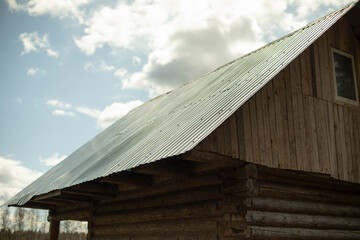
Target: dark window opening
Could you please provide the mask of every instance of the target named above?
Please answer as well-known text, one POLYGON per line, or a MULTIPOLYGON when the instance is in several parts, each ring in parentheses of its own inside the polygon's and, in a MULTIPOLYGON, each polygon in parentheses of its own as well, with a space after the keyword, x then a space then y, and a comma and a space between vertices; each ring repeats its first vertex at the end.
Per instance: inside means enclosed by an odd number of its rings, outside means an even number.
POLYGON ((352 55, 340 51, 333 48, 332 54, 333 52, 334 71, 335 77, 336 83, 335 81, 336 94, 338 98, 345 101, 350 100, 350 102, 358 104, 357 87, 356 82, 356 78, 354 66, 354 59, 352 55))

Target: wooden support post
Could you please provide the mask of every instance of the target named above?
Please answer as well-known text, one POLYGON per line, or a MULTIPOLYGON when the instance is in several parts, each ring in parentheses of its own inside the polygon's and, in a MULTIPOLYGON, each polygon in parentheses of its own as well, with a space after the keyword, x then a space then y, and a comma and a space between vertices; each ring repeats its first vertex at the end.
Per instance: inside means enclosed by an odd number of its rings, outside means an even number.
MULTIPOLYGON (((49 230, 50 240, 58 240, 60 227, 60 221, 58 220, 50 220, 50 226, 49 230)), ((50 210, 48 218, 51 219, 51 217, 54 213, 55 212, 51 211, 50 210)))
POLYGON ((90 214, 90 217, 88 221, 88 231, 86 240, 91 240, 93 238, 94 232, 93 234, 94 228, 94 220, 96 205, 97 204, 93 201, 89 210, 90 214))

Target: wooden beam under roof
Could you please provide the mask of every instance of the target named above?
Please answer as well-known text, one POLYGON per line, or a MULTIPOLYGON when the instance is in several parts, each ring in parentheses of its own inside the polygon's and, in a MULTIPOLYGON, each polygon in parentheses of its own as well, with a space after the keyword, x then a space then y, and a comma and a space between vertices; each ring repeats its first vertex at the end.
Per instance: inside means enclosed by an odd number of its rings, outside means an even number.
POLYGON ((109 184, 96 182, 97 181, 91 181, 93 182, 88 182, 73 186, 62 190, 63 193, 75 195, 98 197, 96 196, 103 197, 107 197, 116 196, 117 194, 117 188, 114 186, 109 184))
POLYGON ((106 177, 99 178, 98 180, 101 182, 110 183, 120 185, 128 185, 132 187, 136 187, 149 186, 152 184, 152 180, 150 176, 143 174, 137 173, 130 171, 126 171, 128 172, 122 172, 113 174, 106 177))
POLYGON ((191 169, 186 162, 182 161, 182 159, 178 157, 174 157, 174 158, 165 159, 163 160, 147 164, 141 165, 133 169, 134 172, 138 173, 158 176, 167 177, 178 178, 182 178, 191 176, 192 172, 191 169))
POLYGON ((45 194, 43 194, 36 196, 33 197, 33 200, 38 201, 38 200, 42 200, 50 198, 57 196, 60 196, 61 194, 61 190, 56 190, 45 194))
POLYGON ((41 200, 31 200, 31 202, 40 203, 48 204, 53 205, 57 205, 61 206, 69 204, 70 202, 65 200, 55 199, 45 199, 41 200))
POLYGON ((227 167, 225 166, 234 167, 239 167, 243 166, 245 162, 238 159, 234 159, 234 158, 219 154, 215 153, 207 152, 196 150, 192 150, 188 152, 181 155, 181 157, 185 160, 202 163, 210 164, 214 165, 218 167, 227 167))
POLYGON ((48 204, 42 203, 37 203, 29 201, 30 202, 28 202, 23 205, 8 205, 11 207, 16 207, 27 208, 42 209, 47 210, 54 209, 55 207, 55 205, 48 204))
POLYGON ((62 195, 57 197, 53 197, 52 199, 57 200, 62 200, 70 202, 79 203, 90 203, 92 200, 92 198, 87 196, 72 195, 66 194, 62 194, 62 195))

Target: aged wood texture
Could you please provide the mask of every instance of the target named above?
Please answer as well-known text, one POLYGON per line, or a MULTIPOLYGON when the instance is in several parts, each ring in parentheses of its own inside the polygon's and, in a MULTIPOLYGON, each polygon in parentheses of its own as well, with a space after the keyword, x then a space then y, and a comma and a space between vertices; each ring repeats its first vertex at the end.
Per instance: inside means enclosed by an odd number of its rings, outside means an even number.
POLYGON ((49 230, 50 238, 48 239, 53 240, 58 240, 59 236, 60 225, 60 221, 56 220, 51 220, 50 223, 50 228, 49 230))
POLYGON ((226 121, 216 131, 203 141, 208 143, 210 151, 270 167, 284 169, 289 169, 328 174, 334 178, 352 182, 360 183, 360 122, 359 118, 360 107, 335 99, 333 64, 331 48, 335 48, 354 55, 358 86, 360 86, 360 67, 359 63, 360 55, 360 45, 345 18, 333 26, 251 98, 226 121), (234 145, 238 143, 238 149, 234 145))
MULTIPOLYGON (((122 191, 118 196, 111 199, 105 199, 98 201, 96 208, 96 212, 91 219, 91 239, 204 239, 217 239, 218 233, 218 219, 223 218, 223 214, 219 210, 219 202, 222 198, 220 192, 220 187, 222 180, 220 180, 218 170, 186 178, 175 176, 174 178, 162 183, 155 183, 151 186, 139 189, 127 191, 122 191)), ((201 151, 195 150, 192 155, 188 154, 189 158, 199 158, 206 162, 215 160, 212 155, 201 156, 201 151)), ((65 212, 57 216, 59 219, 69 213, 65 212)), ((92 214, 84 209, 84 214, 92 214)), ((238 162, 241 160, 232 159, 238 162)), ((231 158, 223 156, 227 159, 231 158)))
POLYGON ((318 174, 296 171, 274 169, 258 166, 257 177, 254 183, 259 188, 257 196, 245 198, 243 201, 245 212, 245 216, 246 228, 243 233, 246 239, 325 239, 356 239, 360 237, 360 190, 358 184, 341 181, 332 179, 324 174, 318 174))

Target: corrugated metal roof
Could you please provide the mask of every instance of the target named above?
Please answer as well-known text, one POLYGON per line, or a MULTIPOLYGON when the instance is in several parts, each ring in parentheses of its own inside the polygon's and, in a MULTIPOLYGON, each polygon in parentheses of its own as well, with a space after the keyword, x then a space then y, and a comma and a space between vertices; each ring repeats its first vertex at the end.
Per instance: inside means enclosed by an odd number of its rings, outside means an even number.
POLYGON ((133 110, 121 119, 92 139, 8 201, 7 205, 23 205, 34 196, 47 193, 54 190, 61 189, 109 175, 113 173, 130 169, 140 165, 183 153, 192 149, 229 117, 243 104, 320 36, 357 3, 355 2, 314 22, 301 29, 221 67, 170 92, 153 99, 133 110))

